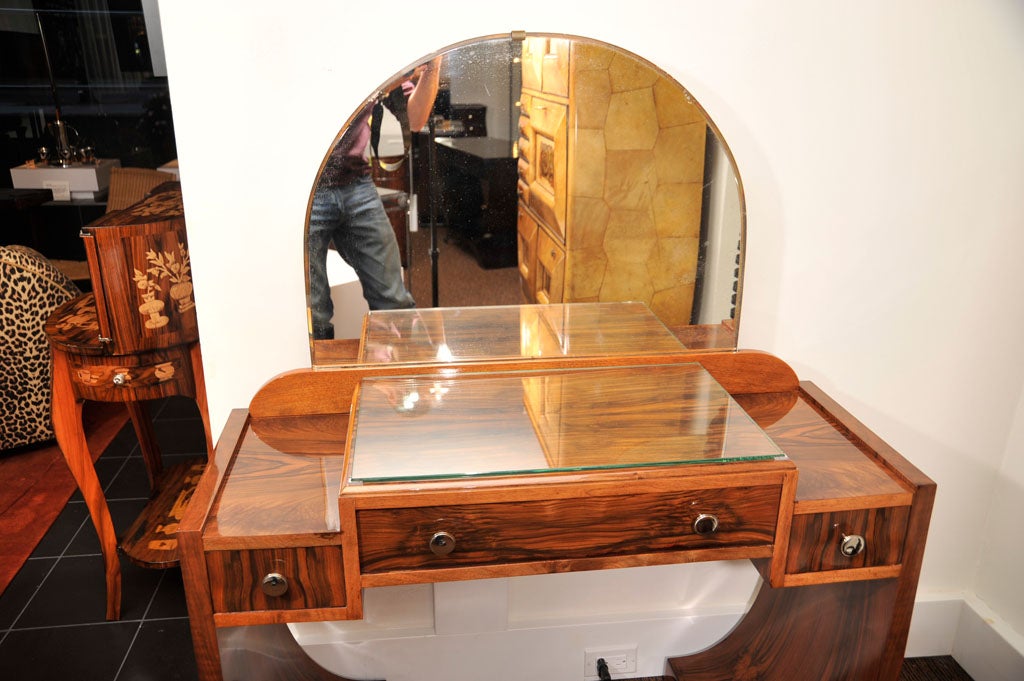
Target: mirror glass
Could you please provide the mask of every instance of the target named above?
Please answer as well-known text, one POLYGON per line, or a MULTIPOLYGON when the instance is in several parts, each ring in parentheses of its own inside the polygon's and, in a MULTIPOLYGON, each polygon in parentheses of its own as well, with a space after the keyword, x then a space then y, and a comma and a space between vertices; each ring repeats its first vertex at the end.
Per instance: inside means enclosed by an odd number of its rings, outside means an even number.
POLYGON ((631 301, 644 303, 689 349, 734 349, 742 278, 745 214, 742 186, 731 152, 709 116, 684 87, 654 65, 617 47, 585 38, 528 33, 477 39, 446 48, 388 79, 350 116, 327 152, 311 194, 306 223, 308 301, 313 365, 351 364, 356 358, 363 317, 367 309, 418 308, 631 301), (369 234, 360 216, 371 207, 386 214, 390 229, 369 234), (348 193, 356 181, 363 190, 348 193))

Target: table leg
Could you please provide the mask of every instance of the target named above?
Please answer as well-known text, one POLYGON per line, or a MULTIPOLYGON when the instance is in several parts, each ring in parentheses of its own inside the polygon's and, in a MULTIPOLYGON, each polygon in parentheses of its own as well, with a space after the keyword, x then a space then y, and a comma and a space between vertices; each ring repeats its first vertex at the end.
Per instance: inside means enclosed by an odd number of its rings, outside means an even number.
POLYGON ((214 453, 214 446, 209 417, 209 413, 205 385, 205 378, 202 360, 200 342, 196 341, 189 348, 190 357, 193 375, 195 390, 193 397, 197 404, 204 427, 208 457, 212 461, 214 453))
POLYGON ((146 467, 151 492, 156 492, 156 482, 163 470, 161 454, 156 440, 152 422, 149 416, 144 403, 135 401, 126 401, 126 406, 137 437, 146 467))
POLYGON ((119 620, 121 601, 121 575, 116 536, 108 506, 93 463, 83 429, 82 413, 84 401, 76 397, 71 378, 71 370, 66 354, 53 347, 53 358, 52 421, 58 445, 84 498, 98 536, 104 561, 107 597, 106 618, 110 620, 119 620))

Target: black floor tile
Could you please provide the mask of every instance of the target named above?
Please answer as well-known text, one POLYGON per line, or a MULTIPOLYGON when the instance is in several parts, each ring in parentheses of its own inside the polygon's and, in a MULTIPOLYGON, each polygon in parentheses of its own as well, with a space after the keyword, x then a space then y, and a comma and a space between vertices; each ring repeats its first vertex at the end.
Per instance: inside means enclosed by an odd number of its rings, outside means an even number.
MULTIPOLYGON (((105 489, 111 484, 116 477, 128 458, 124 456, 118 456, 114 457, 103 455, 93 464, 101 487, 105 489)), ((74 501, 84 501, 84 498, 79 490, 76 489, 69 500, 74 501)))
POLYGON ((157 420, 154 425, 155 434, 163 455, 167 456, 180 455, 200 455, 206 453, 206 442, 201 421, 197 419, 189 419, 185 420, 157 420))
POLYGON ((22 567, 0 597, 0 631, 8 629, 14 624, 16 620, 42 583, 56 562, 56 559, 29 559, 22 567))
POLYGON ((182 576, 180 568, 170 568, 162 571, 162 578, 153 597, 149 610, 146 615, 147 619, 181 618, 188 616, 182 576))
POLYGON ((195 401, 190 398, 184 397, 171 397, 159 403, 155 402, 149 405, 151 412, 156 415, 153 417, 160 421, 184 419, 200 419, 199 411, 195 401))
POLYGON ((116 681, 196 681, 198 674, 192 644, 188 618, 177 618, 149 620, 143 622, 136 639, 116 681))
MULTIPOLYGON (((103 561, 99 554, 92 556, 65 557, 59 560, 14 626, 18 629, 37 627, 51 627, 68 624, 105 623, 106 605, 106 593, 103 561)), ((139 620, 143 618, 155 592, 160 578, 160 572, 136 567, 122 558, 122 596, 121 621, 139 620)))
POLYGON ((113 681, 135 637, 139 623, 120 622, 94 625, 59 627, 40 629, 16 630, 9 632, 0 644, 0 679, 15 681, 113 681))
MULTIPOLYGON (((114 479, 103 490, 108 501, 122 499, 147 498, 151 495, 151 490, 145 463, 142 457, 134 457, 126 460, 114 479)), ((168 466, 167 459, 162 456, 163 465, 168 466)))
MULTIPOLYGON (((145 495, 138 498, 130 499, 118 499, 108 500, 108 506, 116 534, 120 536, 125 533, 144 508, 147 502, 145 495)), ((99 554, 101 550, 99 540, 95 528, 91 521, 84 524, 66 548, 65 555, 79 556, 84 555, 99 554)))

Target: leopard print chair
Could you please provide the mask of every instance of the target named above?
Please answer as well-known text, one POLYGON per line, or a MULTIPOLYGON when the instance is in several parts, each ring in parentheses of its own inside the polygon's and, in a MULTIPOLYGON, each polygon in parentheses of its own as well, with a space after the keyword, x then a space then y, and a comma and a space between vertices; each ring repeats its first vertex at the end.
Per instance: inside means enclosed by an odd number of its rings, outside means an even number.
POLYGON ((54 439, 51 421, 51 353, 44 326, 49 314, 61 304, 81 294, 70 278, 57 269, 42 254, 23 246, 0 246, 0 451, 54 439))

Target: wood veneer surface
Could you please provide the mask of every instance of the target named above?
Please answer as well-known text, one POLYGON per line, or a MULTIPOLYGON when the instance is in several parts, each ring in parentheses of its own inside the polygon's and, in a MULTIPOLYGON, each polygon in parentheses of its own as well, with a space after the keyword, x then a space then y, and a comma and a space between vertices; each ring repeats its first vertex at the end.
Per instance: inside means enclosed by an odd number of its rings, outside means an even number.
MULTIPOLYGON (((204 535, 212 541, 226 541, 230 538, 306 532, 334 532, 325 510, 328 500, 340 490, 342 458, 348 421, 347 414, 335 414, 260 418, 258 436, 247 422, 238 444, 238 453, 212 513, 204 535)), ((797 505, 835 497, 861 503, 876 498, 901 499, 910 492, 870 456, 866 446, 853 440, 804 398, 787 392, 758 395, 735 396, 798 467, 797 505)))
POLYGON ((835 419, 816 407, 803 392, 784 394, 736 395, 735 399, 797 465, 800 472, 796 498, 797 512, 829 509, 811 509, 814 503, 827 503, 832 507, 839 507, 843 500, 869 508, 882 497, 889 497, 887 505, 910 504, 910 491, 872 457, 873 450, 842 427, 835 419))

